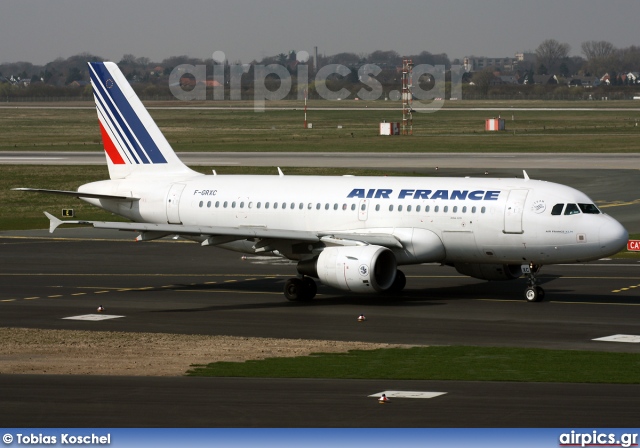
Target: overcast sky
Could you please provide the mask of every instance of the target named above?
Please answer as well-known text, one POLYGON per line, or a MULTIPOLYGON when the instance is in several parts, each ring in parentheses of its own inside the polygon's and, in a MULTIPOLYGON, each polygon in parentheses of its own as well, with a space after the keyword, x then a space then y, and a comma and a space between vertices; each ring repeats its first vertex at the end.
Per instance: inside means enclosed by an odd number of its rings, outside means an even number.
POLYGON ((571 45, 571 55, 581 55, 580 43, 589 40, 606 40, 618 47, 640 45, 640 0, 402 0, 392 1, 370 0, 227 0, 2 0, 0 7, 0 62, 28 61, 39 65, 60 57, 65 58, 85 51, 117 62, 127 53, 159 62, 166 57, 186 54, 198 58, 209 59, 214 51, 223 51, 230 62, 247 62, 291 50, 313 52, 316 45, 320 54, 332 55, 341 52, 368 53, 377 50, 394 50, 401 54, 416 54, 422 51, 447 54, 452 60, 466 56, 511 57, 517 52, 532 51, 548 37, 571 45))

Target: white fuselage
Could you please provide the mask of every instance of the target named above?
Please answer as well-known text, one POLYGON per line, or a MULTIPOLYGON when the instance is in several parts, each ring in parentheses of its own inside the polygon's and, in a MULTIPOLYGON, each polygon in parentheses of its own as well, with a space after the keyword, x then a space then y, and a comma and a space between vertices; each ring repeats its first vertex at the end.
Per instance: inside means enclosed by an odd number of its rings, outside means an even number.
MULTIPOLYGON (((188 178, 161 179, 155 177, 104 181, 83 185, 78 191, 138 197, 140 201, 124 202, 108 199, 84 199, 91 203, 138 222, 219 227, 259 227, 265 229, 353 233, 393 234, 407 249, 396 253, 399 264, 427 262, 460 263, 545 264, 588 261, 611 255, 622 248, 628 237, 626 230, 614 219, 602 213, 551 214, 557 204, 593 204, 592 200, 578 190, 558 184, 527 179, 459 178, 272 176, 199 175, 188 178)), ((251 252, 253 244, 240 244, 229 248, 251 252)), ((284 254, 293 258, 295 254, 284 254)))

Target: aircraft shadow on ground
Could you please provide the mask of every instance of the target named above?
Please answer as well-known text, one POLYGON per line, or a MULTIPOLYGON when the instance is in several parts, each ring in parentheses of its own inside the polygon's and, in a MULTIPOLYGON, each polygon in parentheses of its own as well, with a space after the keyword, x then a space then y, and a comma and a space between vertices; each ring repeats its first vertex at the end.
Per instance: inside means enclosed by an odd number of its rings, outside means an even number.
MULTIPOLYGON (((257 297, 261 298, 265 297, 262 293, 266 292, 279 298, 277 300, 257 301, 249 304, 245 298, 239 303, 229 304, 227 295, 223 303, 193 308, 175 308, 153 311, 151 312, 194 312, 230 310, 305 307, 352 305, 371 306, 407 307, 444 305, 448 302, 462 300, 487 299, 498 301, 524 300, 525 279, 501 282, 490 282, 480 281, 468 284, 436 287, 416 288, 408 287, 399 294, 356 294, 346 293, 318 284, 318 294, 314 300, 306 302, 296 302, 288 301, 282 296, 276 296, 283 290, 284 278, 277 279, 264 279, 216 284, 176 284, 169 288, 160 288, 138 292, 143 293, 163 291, 186 292, 214 292, 236 294, 242 297, 250 297, 255 291, 257 297)), ((562 277, 555 275, 540 276, 539 283, 545 287, 548 301, 579 302, 587 303, 596 302, 627 303, 629 300, 617 298, 613 302, 610 295, 599 295, 579 293, 570 288, 553 287, 553 281, 562 277)), ((212 302, 216 302, 216 296, 212 296, 212 302)))

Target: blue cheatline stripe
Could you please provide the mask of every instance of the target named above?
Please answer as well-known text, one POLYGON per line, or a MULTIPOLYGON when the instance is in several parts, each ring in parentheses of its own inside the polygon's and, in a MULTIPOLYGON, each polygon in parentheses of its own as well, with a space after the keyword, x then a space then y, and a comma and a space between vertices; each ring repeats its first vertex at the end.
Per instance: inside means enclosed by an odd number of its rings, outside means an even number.
POLYGON ((122 117, 126 123, 121 123, 122 130, 130 137, 130 141, 144 163, 149 163, 145 160, 151 160, 151 163, 167 163, 167 161, 136 113, 116 82, 110 88, 105 89, 107 80, 114 78, 102 62, 90 62, 91 65, 95 72, 92 76, 96 81, 94 84, 100 85, 100 89, 103 96, 106 94, 114 103, 116 110, 110 108, 113 114, 120 123, 120 117, 122 117), (136 136, 130 135, 129 128, 130 128, 136 136))
MULTIPOLYGON (((93 83, 103 100, 101 103, 105 109, 105 112, 110 111, 113 118, 118 124, 120 129, 119 134, 122 138, 122 141, 127 145, 128 149, 134 157, 134 159, 138 159, 146 164, 150 163, 148 158, 145 152, 136 141, 123 117, 118 109, 117 104, 113 104, 114 100, 106 90, 103 82, 98 78, 97 78, 92 71, 91 75, 93 83), (137 153, 137 157, 133 155, 137 153)), ((112 80, 113 86, 111 90, 117 85, 112 80)))
POLYGON ((120 131, 109 116, 107 112, 106 106, 100 96, 97 88, 94 89, 94 97, 97 103, 97 111, 100 117, 102 117, 105 125, 117 139, 114 143, 117 143, 123 150, 124 155, 131 164, 138 164, 140 163, 133 150, 129 145, 120 131))

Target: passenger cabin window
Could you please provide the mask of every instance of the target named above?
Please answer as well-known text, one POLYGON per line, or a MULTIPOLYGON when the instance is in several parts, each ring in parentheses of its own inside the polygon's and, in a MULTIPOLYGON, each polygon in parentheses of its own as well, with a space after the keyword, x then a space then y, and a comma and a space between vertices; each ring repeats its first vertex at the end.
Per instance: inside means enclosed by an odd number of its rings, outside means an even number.
POLYGON ((563 210, 564 204, 556 204, 552 209, 551 215, 561 215, 563 210))
POLYGON ((580 210, 576 204, 567 204, 566 209, 565 207, 564 215, 568 215, 579 214, 580 212, 580 210))
POLYGON ((593 204, 578 204, 579 207, 582 212, 582 213, 589 214, 599 214, 602 212, 593 204))

